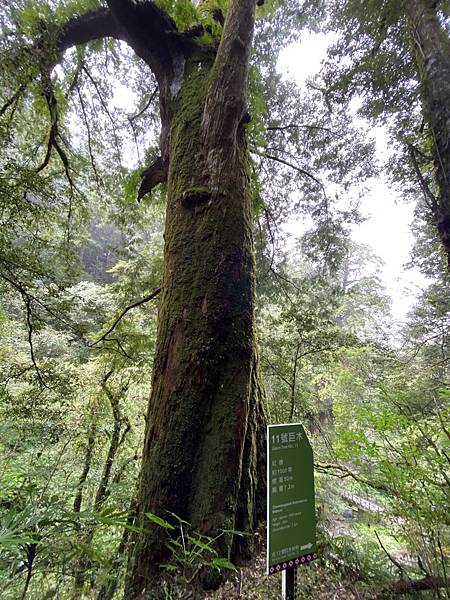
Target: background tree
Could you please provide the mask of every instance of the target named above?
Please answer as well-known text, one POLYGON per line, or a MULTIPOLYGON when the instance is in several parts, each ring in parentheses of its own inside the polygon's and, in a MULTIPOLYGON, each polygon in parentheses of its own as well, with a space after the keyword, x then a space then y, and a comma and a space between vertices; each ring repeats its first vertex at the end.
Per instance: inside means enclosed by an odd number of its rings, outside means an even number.
POLYGON ((448 116, 450 81, 450 43, 448 25, 449 6, 447 1, 418 0, 401 2, 362 2, 358 0, 350 0, 344 3, 307 2, 313 14, 311 25, 338 32, 338 39, 330 51, 325 81, 329 96, 339 102, 339 95, 360 94, 362 106, 360 113, 372 119, 379 119, 389 123, 392 136, 398 146, 397 159, 393 160, 390 169, 406 194, 413 188, 419 189, 422 197, 422 210, 435 227, 449 263, 450 204, 449 199, 449 170, 448 157, 450 133, 448 129, 448 116), (327 9, 329 18, 324 15, 327 9))

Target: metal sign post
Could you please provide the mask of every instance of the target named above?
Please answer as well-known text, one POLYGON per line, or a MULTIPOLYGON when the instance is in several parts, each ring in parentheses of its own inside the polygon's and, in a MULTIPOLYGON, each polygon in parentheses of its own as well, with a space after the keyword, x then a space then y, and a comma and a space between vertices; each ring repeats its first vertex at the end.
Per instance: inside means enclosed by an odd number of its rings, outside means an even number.
POLYGON ((296 600, 295 597, 296 590, 295 589, 295 581, 296 567, 288 568, 282 571, 282 600, 296 600))
POLYGON ((316 528, 313 461, 312 449, 302 424, 269 425, 267 432, 267 574, 282 572, 282 600, 295 600, 295 575, 297 566, 307 564, 316 558, 316 528))

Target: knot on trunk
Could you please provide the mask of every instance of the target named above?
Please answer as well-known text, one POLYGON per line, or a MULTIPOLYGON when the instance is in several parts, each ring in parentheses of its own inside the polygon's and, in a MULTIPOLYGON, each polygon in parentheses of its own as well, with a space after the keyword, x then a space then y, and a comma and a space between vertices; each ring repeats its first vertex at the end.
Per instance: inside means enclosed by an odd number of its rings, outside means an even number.
POLYGON ((205 187, 193 187, 183 192, 183 193, 180 199, 182 205, 187 209, 193 209, 211 202, 212 194, 211 190, 205 187))

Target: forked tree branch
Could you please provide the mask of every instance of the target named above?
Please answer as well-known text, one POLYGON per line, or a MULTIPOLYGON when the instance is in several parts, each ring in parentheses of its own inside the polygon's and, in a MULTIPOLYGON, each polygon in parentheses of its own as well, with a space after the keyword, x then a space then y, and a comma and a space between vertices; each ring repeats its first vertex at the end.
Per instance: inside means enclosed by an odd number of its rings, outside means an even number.
POLYGON ((22 85, 18 88, 18 89, 11 97, 7 99, 0 109, 0 117, 3 116, 10 106, 12 106, 20 97, 26 86, 22 85))
POLYGON ((150 106, 154 100, 156 95, 158 91, 158 87, 156 87, 145 104, 144 105, 137 113, 133 115, 129 115, 128 118, 129 122, 131 123, 135 120, 141 117, 144 113, 150 106))
MULTIPOLYGON (((204 147, 208 155, 208 166, 212 174, 220 172, 220 165, 223 161, 219 157, 224 146, 224 140, 231 140, 235 139, 245 113, 246 105, 246 84, 248 77, 249 57, 253 34, 256 4, 255 0, 231 0, 224 23, 222 34, 214 65, 214 76, 209 87, 206 97, 202 120, 202 130, 204 147)), ((233 144, 228 143, 225 151, 233 151, 233 144)))

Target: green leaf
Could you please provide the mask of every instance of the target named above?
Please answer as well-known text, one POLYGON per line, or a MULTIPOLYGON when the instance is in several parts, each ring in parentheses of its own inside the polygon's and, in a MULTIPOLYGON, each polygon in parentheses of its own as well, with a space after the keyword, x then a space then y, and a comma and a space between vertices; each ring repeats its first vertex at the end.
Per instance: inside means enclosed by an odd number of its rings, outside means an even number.
POLYGON ((213 558, 211 561, 211 565, 219 569, 222 568, 236 571, 237 569, 234 564, 229 561, 229 560, 225 558, 221 558, 217 557, 218 558, 213 558))
POLYGON ((166 529, 173 530, 175 529, 175 527, 160 517, 150 512, 146 512, 145 515, 148 518, 153 522, 158 525, 166 529))
POLYGON ((160 567, 168 571, 174 571, 178 569, 177 565, 170 563, 163 563, 165 564, 161 564, 160 567))
POLYGON ((210 545, 203 542, 198 538, 194 538, 190 536, 188 536, 188 540, 193 544, 203 550, 213 552, 215 553, 215 551, 210 545))
POLYGON ((220 529, 221 533, 224 534, 236 535, 241 537, 253 535, 251 533, 247 532, 239 531, 231 529, 220 529))
POLYGON ((181 523, 186 525, 189 526, 190 526, 190 523, 186 521, 177 515, 177 514, 170 511, 167 511, 169 515, 170 514, 172 516, 181 524, 181 523))

